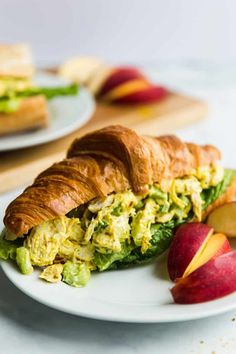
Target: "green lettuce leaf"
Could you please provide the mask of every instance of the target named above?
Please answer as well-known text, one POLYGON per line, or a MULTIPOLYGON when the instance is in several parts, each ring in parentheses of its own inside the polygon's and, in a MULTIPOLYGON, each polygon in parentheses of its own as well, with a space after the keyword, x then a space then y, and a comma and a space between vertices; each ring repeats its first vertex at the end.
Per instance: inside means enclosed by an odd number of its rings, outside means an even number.
POLYGON ((203 206, 203 210, 206 208, 222 195, 224 193, 231 183, 233 178, 236 176, 236 170, 229 169, 225 169, 224 177, 222 181, 217 186, 206 189, 201 193, 201 197, 204 203, 203 206))
POLYGON ((31 87, 19 92, 15 92, 15 93, 10 95, 6 95, 2 97, 0 97, 0 112, 5 113, 11 113, 16 111, 19 107, 22 100, 23 99, 31 96, 40 95, 44 95, 48 100, 53 98, 57 96, 61 96, 76 95, 78 92, 79 88, 77 84, 72 84, 70 85, 58 87, 31 87))
POLYGON ((173 220, 169 222, 164 224, 152 224, 151 229, 152 238, 150 242, 151 246, 149 248, 145 253, 141 253, 141 248, 133 248, 123 259, 117 260, 108 267, 108 269, 116 269, 125 268, 131 265, 139 264, 148 262, 153 258, 163 253, 169 246, 171 242, 174 230, 178 223, 173 220))
POLYGON ((52 87, 34 87, 28 88, 22 91, 17 93, 17 97, 28 97, 38 95, 44 95, 47 99, 51 99, 57 96, 77 95, 79 88, 77 84, 71 84, 66 86, 52 87))
POLYGON ((1 234, 0 237, 0 259, 5 260, 11 259, 15 259, 16 257, 16 250, 19 244, 8 241, 4 239, 5 233, 5 229, 4 229, 1 234))
POLYGON ((17 248, 22 246, 23 241, 24 240, 20 238, 16 240, 12 241, 6 240, 5 237, 8 232, 5 227, 0 234, 0 259, 5 260, 11 259, 14 260, 16 259, 16 252, 17 248))
POLYGON ((124 259, 126 259, 130 254, 132 250, 135 246, 132 244, 124 243, 120 252, 112 253, 108 254, 104 254, 97 252, 95 252, 94 256, 94 260, 93 260, 99 271, 103 271, 109 269, 111 269, 114 264, 115 263, 121 261, 123 264, 124 259))

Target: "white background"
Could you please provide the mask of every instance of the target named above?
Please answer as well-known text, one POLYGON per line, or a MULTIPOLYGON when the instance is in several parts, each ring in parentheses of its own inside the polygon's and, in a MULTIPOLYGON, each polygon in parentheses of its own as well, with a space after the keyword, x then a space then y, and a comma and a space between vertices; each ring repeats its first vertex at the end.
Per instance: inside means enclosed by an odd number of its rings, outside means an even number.
POLYGON ((236 56, 236 45, 235 41, 236 29, 236 2, 232 0, 76 0, 0 0, 0 41, 12 42, 25 41, 31 44, 38 61, 57 62, 72 55, 81 54, 87 54, 100 56, 112 61, 141 62, 181 60, 196 60, 233 61, 236 56))

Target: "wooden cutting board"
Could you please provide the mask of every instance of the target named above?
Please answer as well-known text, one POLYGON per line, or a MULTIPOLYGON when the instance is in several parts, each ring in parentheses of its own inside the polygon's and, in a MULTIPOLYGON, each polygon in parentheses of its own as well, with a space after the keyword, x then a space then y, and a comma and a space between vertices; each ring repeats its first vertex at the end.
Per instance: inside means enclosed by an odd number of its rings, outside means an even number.
POLYGON ((112 124, 121 124, 135 129, 138 133, 154 135, 158 135, 168 133, 187 125, 200 120, 206 116, 207 112, 207 105, 202 101, 174 93, 170 93, 163 101, 155 104, 136 107, 113 106, 99 103, 94 114, 88 123, 80 129, 65 137, 53 142, 38 146, 14 151, 0 153, 0 192, 4 192, 21 185, 31 183, 37 174, 55 162, 65 157, 66 150, 74 139, 90 131, 112 124))

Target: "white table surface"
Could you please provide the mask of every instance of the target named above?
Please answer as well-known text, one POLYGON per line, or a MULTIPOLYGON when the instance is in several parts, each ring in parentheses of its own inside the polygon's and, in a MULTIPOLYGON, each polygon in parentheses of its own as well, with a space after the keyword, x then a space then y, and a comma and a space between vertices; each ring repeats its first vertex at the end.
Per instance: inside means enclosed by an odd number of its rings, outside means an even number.
MULTIPOLYGON (((236 353, 236 310, 225 314, 207 319, 171 324, 127 324, 98 321, 86 319, 69 315, 53 310, 34 301, 22 293, 10 283, 1 270, 0 272, 0 353, 9 354, 68 354, 95 354, 113 353, 118 354, 145 353, 166 354, 232 354, 236 353)), ((236 66, 229 65, 221 66, 188 64, 178 65, 153 65, 148 67, 147 71, 157 80, 183 92, 203 98, 209 103, 210 112, 207 120, 182 130, 178 132, 179 136, 189 141, 194 141, 200 143, 211 143, 216 145, 222 150, 224 166, 236 168, 236 72, 236 66)), ((6 200, 17 192, 13 191, 7 195, 0 195, 0 204, 3 205, 6 200)))

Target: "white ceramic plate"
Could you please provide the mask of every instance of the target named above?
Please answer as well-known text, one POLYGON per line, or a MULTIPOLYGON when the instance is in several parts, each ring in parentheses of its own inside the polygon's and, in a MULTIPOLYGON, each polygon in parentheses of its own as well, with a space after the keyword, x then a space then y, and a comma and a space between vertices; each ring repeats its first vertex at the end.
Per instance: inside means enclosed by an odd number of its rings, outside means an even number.
MULTIPOLYGON (((205 303, 193 305, 177 305, 173 303, 169 290, 174 285, 168 279, 166 271, 166 257, 162 255, 159 259, 151 264, 126 270, 105 272, 100 274, 93 274, 86 288, 74 288, 62 283, 54 284, 50 284, 38 279, 38 273, 36 270, 31 276, 25 276, 19 273, 15 266, 7 262, 1 262, 2 268, 7 277, 21 290, 29 296, 38 301, 53 308, 76 315, 98 319, 123 322, 150 323, 159 322, 173 322, 196 319, 218 314, 236 308, 236 293, 217 300, 205 303)), ((15 195, 11 193, 2 197, 0 218, 2 219, 4 208, 15 195)))
MULTIPOLYGON (((79 128, 89 120, 93 113, 95 108, 95 102, 89 91, 82 87, 79 90, 78 95, 74 96, 60 96, 48 101, 48 106, 50 117, 50 123, 48 127, 40 130, 0 137, 0 151, 10 150, 32 146, 52 141, 64 136, 79 128)), ((66 82, 52 75, 39 73, 35 79, 36 83, 43 86, 58 86, 67 84, 66 82)))

